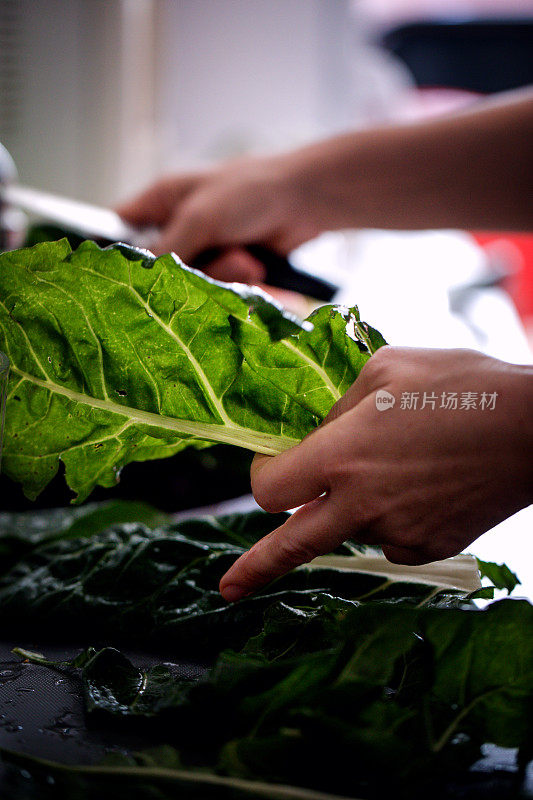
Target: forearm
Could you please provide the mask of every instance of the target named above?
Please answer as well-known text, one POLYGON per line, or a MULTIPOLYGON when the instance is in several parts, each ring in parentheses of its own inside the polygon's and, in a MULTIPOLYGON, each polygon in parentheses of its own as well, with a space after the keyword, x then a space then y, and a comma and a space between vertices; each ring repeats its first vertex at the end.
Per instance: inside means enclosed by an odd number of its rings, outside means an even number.
POLYGON ((339 136, 305 147, 286 156, 286 169, 292 202, 321 229, 339 229, 345 227, 373 227, 399 229, 442 228, 528 230, 533 226, 532 198, 533 192, 533 93, 521 91, 509 94, 495 101, 482 101, 469 111, 420 124, 414 124, 359 131, 339 136))

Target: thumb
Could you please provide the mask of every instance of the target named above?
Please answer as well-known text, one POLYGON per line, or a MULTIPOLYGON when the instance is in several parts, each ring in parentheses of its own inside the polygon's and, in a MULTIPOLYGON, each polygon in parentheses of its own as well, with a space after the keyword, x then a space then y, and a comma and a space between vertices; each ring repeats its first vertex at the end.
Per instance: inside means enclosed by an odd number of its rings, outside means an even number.
POLYGON ((390 346, 384 345, 375 354, 368 359, 353 383, 349 388, 331 408, 321 425, 327 424, 335 420, 343 414, 360 403, 369 395, 386 384, 387 374, 382 368, 393 355, 393 350, 390 346))

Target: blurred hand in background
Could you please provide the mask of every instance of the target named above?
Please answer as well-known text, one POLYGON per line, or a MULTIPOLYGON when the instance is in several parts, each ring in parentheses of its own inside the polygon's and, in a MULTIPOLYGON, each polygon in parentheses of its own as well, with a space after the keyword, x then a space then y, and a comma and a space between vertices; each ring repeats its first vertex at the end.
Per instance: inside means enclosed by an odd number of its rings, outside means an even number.
POLYGON ((197 257, 211 251, 212 259, 202 261, 205 271, 218 279, 257 283, 265 277, 263 267, 243 248, 257 243, 283 255, 324 231, 351 228, 421 229, 434 228, 459 228, 471 230, 529 230, 533 225, 530 197, 533 193, 531 142, 533 138, 533 90, 520 90, 486 100, 459 113, 423 122, 361 130, 340 135, 276 156, 238 159, 204 171, 164 178, 116 210, 134 226, 157 226, 160 236, 150 247, 158 254, 172 250, 192 266, 197 257))

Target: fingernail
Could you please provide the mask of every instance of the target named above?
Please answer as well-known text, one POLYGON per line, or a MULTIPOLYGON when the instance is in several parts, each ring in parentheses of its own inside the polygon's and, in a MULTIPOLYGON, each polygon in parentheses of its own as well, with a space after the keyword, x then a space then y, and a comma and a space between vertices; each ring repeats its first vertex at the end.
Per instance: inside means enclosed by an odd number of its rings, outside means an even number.
POLYGON ((246 595, 246 591, 240 586, 234 584, 230 584, 225 586, 220 590, 223 597, 226 601, 231 602, 236 602, 242 598, 246 595))

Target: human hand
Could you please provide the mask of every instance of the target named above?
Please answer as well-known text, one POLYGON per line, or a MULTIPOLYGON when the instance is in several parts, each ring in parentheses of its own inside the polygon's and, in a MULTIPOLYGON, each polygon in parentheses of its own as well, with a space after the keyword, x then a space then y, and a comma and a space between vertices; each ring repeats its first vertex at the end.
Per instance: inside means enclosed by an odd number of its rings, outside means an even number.
POLYGON ((531 415, 533 404, 533 368, 511 365, 468 350, 438 350, 383 347, 367 363, 352 386, 331 411, 324 424, 307 436, 299 445, 275 457, 256 455, 252 467, 252 490, 257 501, 266 511, 277 512, 301 506, 286 523, 259 541, 233 565, 220 582, 220 591, 228 601, 235 601, 295 567, 331 551, 348 538, 382 546, 385 555, 391 562, 412 565, 442 559, 459 553, 485 531, 532 501, 533 485, 533 433, 531 415), (397 399, 393 408, 381 412, 376 409, 376 390, 388 390, 397 399), (417 409, 401 408, 404 393, 420 395, 417 409), (461 408, 462 393, 476 393, 478 408, 461 408), (441 398, 457 392, 458 409, 441 407, 441 398), (436 400, 422 408, 424 394, 436 400), (479 407, 484 392, 489 407, 479 407), (490 395, 494 395, 494 408, 490 410, 490 395))
POLYGON ((138 196, 117 208, 118 213, 129 223, 135 226, 156 226, 159 230, 159 238, 149 246, 156 255, 174 250, 187 263, 193 263, 197 256, 213 249, 218 254, 204 269, 212 276, 221 280, 235 280, 247 283, 260 283, 265 277, 264 267, 243 247, 248 244, 261 244, 284 255, 320 231, 305 215, 295 197, 295 188, 288 176, 287 157, 268 158, 248 158, 236 160, 206 171, 180 175, 160 180, 138 196))
POLYGON ((146 191, 116 209, 133 226, 156 226, 161 231, 158 240, 149 244, 156 254, 175 250, 187 263, 210 248, 218 248, 223 255, 205 269, 216 278, 258 283, 265 277, 262 267, 242 246, 259 243, 283 255, 325 230, 356 228, 418 229, 459 227, 468 229, 531 230, 531 205, 526 202, 531 193, 529 165, 533 100, 531 90, 524 89, 477 105, 465 112, 415 124, 360 129, 330 137, 276 156, 238 159, 207 170, 169 177, 157 182, 146 191))

